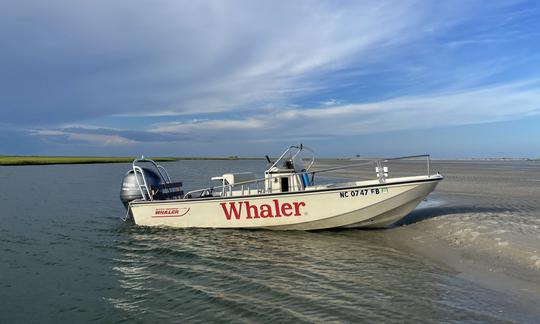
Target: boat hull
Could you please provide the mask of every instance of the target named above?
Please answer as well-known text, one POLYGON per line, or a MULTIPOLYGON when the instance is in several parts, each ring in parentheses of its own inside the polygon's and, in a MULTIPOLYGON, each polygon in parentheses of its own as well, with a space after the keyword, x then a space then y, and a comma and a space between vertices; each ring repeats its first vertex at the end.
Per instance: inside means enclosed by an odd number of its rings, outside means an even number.
POLYGON ((158 226, 184 228, 259 228, 281 230, 314 230, 334 228, 354 228, 387 227, 402 218, 415 208, 436 186, 443 177, 437 175, 404 179, 398 182, 337 188, 328 188, 319 190, 238 197, 169 200, 163 201, 135 201, 130 204, 130 210, 136 224, 146 226, 158 226))

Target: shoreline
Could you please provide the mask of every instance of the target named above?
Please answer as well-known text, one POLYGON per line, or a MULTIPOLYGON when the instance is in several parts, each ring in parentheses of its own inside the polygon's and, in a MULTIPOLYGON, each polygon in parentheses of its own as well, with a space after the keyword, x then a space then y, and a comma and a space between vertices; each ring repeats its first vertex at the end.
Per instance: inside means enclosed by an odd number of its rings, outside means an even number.
MULTIPOLYGON (((131 163, 136 157, 94 157, 90 156, 86 157, 82 156, 0 156, 0 166, 17 166, 40 165, 52 165, 75 164, 94 164, 117 163, 131 163)), ((228 157, 148 157, 157 162, 170 162, 186 160, 263 160, 263 158, 243 157, 232 156, 228 157)))
MULTIPOLYGON (((432 170, 440 171, 445 178, 434 191, 412 212, 393 227, 383 230, 384 239, 394 248, 414 255, 439 266, 459 278, 493 291, 520 305, 529 312, 540 315, 540 310, 536 308, 540 301, 540 202, 538 198, 540 194, 539 178, 533 175, 539 174, 540 168, 536 160, 476 160, 433 161, 432 170), (480 163, 485 163, 483 167, 478 167, 480 163)), ((333 171, 333 176, 352 178, 368 174, 353 170, 333 171)), ((319 169, 341 165, 344 161, 338 162, 325 161, 318 164, 319 169)), ((396 170, 399 174, 399 165, 389 171, 396 170)))
MULTIPOLYGON (((17 166, 40 165, 86 164, 124 163, 131 163, 136 157, 87 156, 51 156, 29 155, 0 155, 0 166, 17 166)), ((540 162, 540 159, 536 158, 512 157, 487 157, 483 158, 456 158, 452 159, 442 158, 431 158, 432 162, 456 163, 479 162, 540 162)), ((192 157, 148 157, 157 162, 170 162, 186 160, 204 161, 205 160, 215 161, 226 160, 266 160, 262 157, 216 156, 200 157, 194 156, 192 157)), ((348 161, 377 159, 379 158, 355 157, 323 157, 318 159, 319 164, 334 164, 331 162, 343 162, 348 161)))

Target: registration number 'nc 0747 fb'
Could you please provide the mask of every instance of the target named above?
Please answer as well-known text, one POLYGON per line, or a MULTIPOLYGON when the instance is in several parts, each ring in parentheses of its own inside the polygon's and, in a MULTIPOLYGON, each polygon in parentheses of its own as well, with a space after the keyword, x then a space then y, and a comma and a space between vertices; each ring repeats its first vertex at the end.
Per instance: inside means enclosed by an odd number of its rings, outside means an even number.
POLYGON ((383 187, 381 188, 359 189, 350 190, 346 191, 339 192, 340 198, 361 197, 369 195, 375 195, 384 194, 389 192, 387 187, 383 187))

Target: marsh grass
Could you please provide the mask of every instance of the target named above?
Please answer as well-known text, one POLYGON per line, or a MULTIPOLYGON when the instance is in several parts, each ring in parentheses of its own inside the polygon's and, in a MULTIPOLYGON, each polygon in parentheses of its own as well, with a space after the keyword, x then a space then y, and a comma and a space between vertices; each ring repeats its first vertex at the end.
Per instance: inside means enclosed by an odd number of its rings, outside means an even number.
MULTIPOLYGON (((0 166, 4 165, 5 166, 12 165, 10 166, 23 165, 38 165, 61 164, 84 164, 107 163, 131 163, 134 159, 134 157, 87 157, 65 156, 0 156, 0 166)), ((228 157, 150 157, 150 159, 160 162, 184 160, 254 160, 260 158, 241 158, 234 156, 228 157)))

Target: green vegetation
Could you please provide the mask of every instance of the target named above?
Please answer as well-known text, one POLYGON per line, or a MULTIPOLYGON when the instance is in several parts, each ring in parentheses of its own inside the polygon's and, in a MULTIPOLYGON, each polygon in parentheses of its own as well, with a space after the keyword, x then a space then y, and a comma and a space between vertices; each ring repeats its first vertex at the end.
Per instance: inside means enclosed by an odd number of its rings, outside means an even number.
MULTIPOLYGON (((130 157, 79 157, 57 156, 0 156, 0 165, 34 165, 57 164, 78 164, 101 163, 127 163, 132 162, 134 158, 130 157)), ((156 161, 174 161, 174 158, 156 158, 156 161)))
MULTIPOLYGON (((130 163, 135 159, 132 157, 83 157, 61 156, 0 156, 0 166, 5 165, 37 165, 60 164, 81 164, 104 163, 130 163)), ((229 157, 150 157, 150 159, 161 162, 167 161, 190 160, 257 160, 261 158, 241 158, 234 156, 229 157)))

